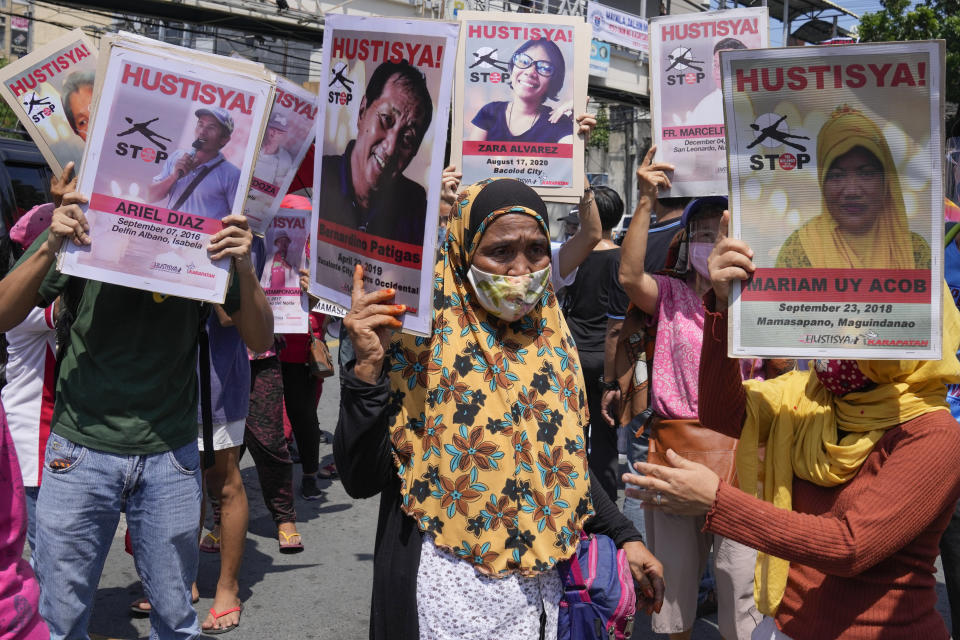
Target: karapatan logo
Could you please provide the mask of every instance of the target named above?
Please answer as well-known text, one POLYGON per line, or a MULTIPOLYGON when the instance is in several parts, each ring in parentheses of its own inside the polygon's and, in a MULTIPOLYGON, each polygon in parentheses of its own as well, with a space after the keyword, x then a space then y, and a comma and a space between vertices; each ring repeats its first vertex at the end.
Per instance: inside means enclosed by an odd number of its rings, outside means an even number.
POLYGON ((761 115, 749 126, 755 135, 754 139, 746 145, 746 149, 753 149, 758 146, 764 149, 775 149, 779 147, 789 147, 799 152, 795 154, 788 151, 783 153, 756 153, 750 156, 750 168, 755 171, 762 170, 787 170, 800 169, 811 161, 811 157, 807 152, 807 146, 796 141, 801 140, 810 140, 809 136, 794 133, 800 129, 791 130, 786 121, 788 116, 774 113, 766 113, 761 115))

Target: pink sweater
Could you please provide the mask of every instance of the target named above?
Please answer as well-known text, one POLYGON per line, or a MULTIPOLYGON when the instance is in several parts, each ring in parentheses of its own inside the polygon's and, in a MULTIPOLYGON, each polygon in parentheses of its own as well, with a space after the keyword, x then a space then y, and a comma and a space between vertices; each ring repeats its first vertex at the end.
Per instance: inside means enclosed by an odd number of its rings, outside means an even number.
POLYGON ((50 636, 46 625, 37 612, 39 586, 29 564, 22 559, 26 530, 26 512, 24 488, 20 469, 2 405, 0 405, 0 640, 47 640, 50 636))

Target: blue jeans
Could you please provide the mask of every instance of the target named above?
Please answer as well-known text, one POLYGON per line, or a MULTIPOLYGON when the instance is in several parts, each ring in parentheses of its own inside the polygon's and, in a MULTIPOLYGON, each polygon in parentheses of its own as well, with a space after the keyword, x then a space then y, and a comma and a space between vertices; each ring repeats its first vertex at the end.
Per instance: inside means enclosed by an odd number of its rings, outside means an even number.
MULTIPOLYGON (((647 462, 649 443, 647 434, 644 430, 638 438, 635 433, 647 420, 650 414, 649 409, 634 417, 625 427, 627 433, 628 443, 626 455, 627 455, 629 471, 635 473, 633 466, 634 462, 647 462)), ((623 513, 645 537, 645 525, 644 508, 640 499, 625 496, 624 502, 623 513)))
POLYGON ((197 575, 201 485, 200 458, 196 440, 175 450, 156 454, 131 456, 112 454, 85 447, 52 433, 46 447, 43 480, 37 503, 37 575, 41 586, 40 613, 47 623, 53 640, 86 640, 89 618, 103 566, 122 512, 126 513, 136 567, 151 607, 151 640, 196 639, 200 631, 197 615, 191 603, 191 584, 197 575))

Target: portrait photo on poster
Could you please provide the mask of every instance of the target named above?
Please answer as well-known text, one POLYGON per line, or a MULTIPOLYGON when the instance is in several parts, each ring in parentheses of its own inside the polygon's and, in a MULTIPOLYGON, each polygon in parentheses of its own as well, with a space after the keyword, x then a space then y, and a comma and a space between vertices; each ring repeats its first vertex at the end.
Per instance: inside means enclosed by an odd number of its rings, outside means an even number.
POLYGON ((492 177, 510 177, 528 184, 544 197, 576 195, 574 185, 582 185, 583 141, 576 133, 575 117, 585 109, 587 72, 589 64, 589 30, 583 21, 565 16, 476 12, 461 12, 461 37, 459 46, 453 132, 451 138, 453 162, 460 156, 464 185, 492 177))
POLYGON ((79 30, 74 30, 12 63, 0 70, 0 92, 22 124, 56 175, 60 175, 68 162, 74 162, 75 170, 79 170, 89 130, 97 64, 97 47, 79 30))
POLYGON ((720 60, 721 51, 765 48, 768 44, 768 19, 766 6, 656 17, 650 20, 650 31, 651 115, 652 138, 658 149, 656 161, 673 164, 676 168, 671 177, 671 188, 661 195, 672 197, 726 195, 728 189, 720 60))
POLYGON ((311 293, 349 307, 355 263, 363 264, 367 289, 394 288, 397 302, 410 308, 404 319, 404 330, 426 332, 430 319, 431 282, 439 211, 440 176, 443 166, 457 28, 453 24, 337 15, 327 19, 325 39, 314 180, 313 246, 317 251, 311 262, 311 293))
POLYGON ((742 285, 731 309, 731 352, 735 354, 891 359, 939 359, 941 346, 942 244, 944 213, 942 123, 942 42, 915 42, 754 51, 731 51, 721 54, 730 156, 732 233, 753 248, 754 277, 742 285))
POLYGON ((305 267, 305 253, 308 239, 310 212, 305 210, 289 209, 280 209, 273 217, 266 230, 264 241, 266 252, 265 266, 261 279, 261 285, 273 312, 275 333, 305 333, 307 329, 308 313, 306 294, 301 291, 299 270, 305 267))
POLYGON ((244 207, 244 213, 253 232, 262 235, 275 212, 280 208, 281 202, 296 174, 302 161, 314 139, 316 129, 317 95, 283 78, 278 78, 277 90, 254 168, 249 191, 244 207))
POLYGON ((267 102, 272 96, 272 84, 264 77, 249 77, 173 59, 161 48, 155 53, 127 50, 115 43, 109 49, 103 85, 84 166, 80 173, 78 190, 90 198, 86 214, 90 227, 91 244, 82 248, 67 242, 60 256, 61 269, 66 273, 163 293, 213 301, 222 301, 229 274, 230 260, 211 261, 206 248, 210 237, 222 228, 221 219, 242 209, 256 146, 265 119, 267 102))

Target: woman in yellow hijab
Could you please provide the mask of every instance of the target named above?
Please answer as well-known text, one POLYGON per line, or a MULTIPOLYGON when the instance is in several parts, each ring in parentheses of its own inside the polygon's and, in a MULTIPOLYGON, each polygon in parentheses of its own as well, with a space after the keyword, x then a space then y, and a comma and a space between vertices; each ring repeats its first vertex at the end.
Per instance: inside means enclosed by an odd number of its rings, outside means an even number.
POLYGON ((382 496, 374 561, 371 638, 475 640, 555 637, 561 587, 555 563, 576 553, 581 532, 607 533, 625 551, 645 603, 656 608, 662 600, 662 568, 644 546, 638 532, 589 478, 583 434, 586 417, 584 384, 577 354, 550 283, 551 256, 545 204, 530 187, 512 179, 476 183, 460 194, 435 266, 431 336, 391 335, 404 309, 392 303, 392 290, 364 293, 361 267, 355 271, 352 309, 344 321, 354 344, 357 359, 342 369, 341 411, 334 439, 334 456, 345 488, 352 497, 382 496))
POLYGON ((740 440, 737 462, 741 491, 722 482, 710 469, 668 453, 673 468, 637 463, 636 470, 644 475, 627 474, 624 479, 640 488, 627 491, 675 514, 706 515, 706 529, 760 550, 755 573, 755 600, 767 617, 752 638, 925 640, 950 638, 942 618, 937 612, 934 573, 939 541, 960 496, 960 427, 948 411, 945 385, 960 382, 960 364, 955 355, 960 344, 960 314, 947 293, 944 299, 944 358, 938 361, 818 361, 811 371, 794 371, 769 381, 740 381, 736 360, 727 358, 727 300, 732 279, 745 280, 754 270, 752 250, 742 241, 721 236, 709 260, 713 292, 708 293, 699 389, 701 423, 740 440))
POLYGON ((778 255, 775 266, 779 268, 864 268, 915 269, 930 268, 930 247, 923 238, 909 229, 897 170, 887 142, 877 125, 860 111, 844 105, 835 110, 817 135, 817 168, 821 197, 821 213, 788 237, 778 255))

